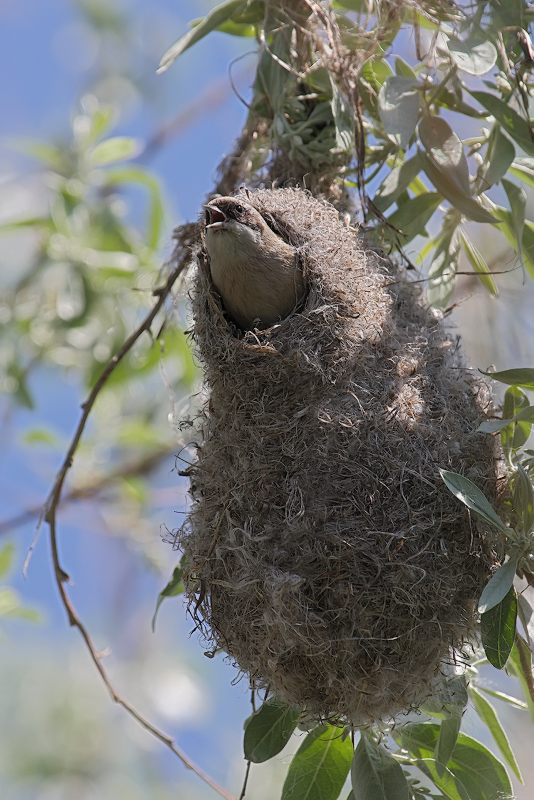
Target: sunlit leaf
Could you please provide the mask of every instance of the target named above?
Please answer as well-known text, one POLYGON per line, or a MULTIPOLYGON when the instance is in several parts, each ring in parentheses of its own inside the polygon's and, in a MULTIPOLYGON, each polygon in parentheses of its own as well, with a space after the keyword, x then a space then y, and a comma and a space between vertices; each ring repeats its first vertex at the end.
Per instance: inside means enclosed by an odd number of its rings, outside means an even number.
POLYGON ((101 166, 133 158, 141 152, 142 148, 140 141, 130 137, 120 136, 116 136, 103 141, 94 147, 90 154, 91 160, 94 166, 101 166))
POLYGON ((157 71, 160 73, 168 69, 178 56, 219 26, 231 18, 235 13, 245 9, 246 5, 246 0, 228 0, 215 7, 204 19, 178 40, 166 51, 161 60, 157 71))
POLYGON ((11 543, 7 543, 0 551, 0 578, 4 578, 8 574, 12 567, 14 558, 15 550, 15 546, 11 543))
POLYGON ((474 270, 478 275, 482 284, 490 293, 493 297, 497 297, 499 293, 497 285, 492 275, 488 265, 482 254, 472 242, 464 231, 460 231, 460 237, 464 251, 470 263, 474 270))
POLYGON ((481 632, 482 642, 486 656, 492 665, 498 669, 503 669, 510 655, 514 642, 517 614, 517 598, 515 590, 512 585, 505 597, 496 605, 489 606, 489 610, 481 614, 481 632))
POLYGON ((519 767, 515 758, 505 731, 500 722, 496 711, 494 707, 475 686, 471 686, 469 690, 470 698, 476 711, 482 720, 488 727, 500 751, 506 762, 512 769, 520 781, 523 782, 519 767))
POLYGON ((256 763, 261 763, 275 756, 285 747, 297 725, 300 716, 299 712, 282 703, 271 700, 264 703, 258 711, 250 717, 246 724, 244 739, 244 754, 246 759, 256 763))
POLYGON ((507 703, 512 706, 521 710, 528 710, 527 704, 520 700, 514 697, 500 691, 491 689, 486 686, 480 685, 476 687, 486 694, 497 699, 507 703))
POLYGON ((503 420, 509 420, 509 422, 501 431, 501 443, 505 452, 518 449, 526 443, 530 435, 534 418, 531 420, 514 420, 515 416, 524 409, 529 407, 530 403, 526 394, 518 386, 510 386, 505 392, 503 405, 502 416, 503 420))
POLYGON ((343 738, 341 728, 328 725, 320 725, 307 735, 291 762, 283 788, 281 800, 333 800, 337 799, 349 772, 353 753, 352 743, 350 737, 343 738))
POLYGON ((449 800, 470 800, 469 794, 461 782, 452 772, 442 765, 438 764, 434 758, 425 758, 423 759, 418 759, 416 763, 418 768, 430 779, 443 794, 449 800))
POLYGON ((409 788, 400 764, 393 758, 385 748, 378 745, 363 731, 360 740, 355 750, 351 768, 352 789, 355 800, 409 800, 410 796, 409 788))
POLYGON ((534 390, 534 368, 515 368, 506 370, 494 372, 487 372, 480 370, 484 375, 500 382, 511 385, 515 385, 528 390, 534 390))
POLYGON ((507 535, 510 533, 510 529, 504 524, 480 489, 471 481, 467 478, 457 473, 440 469, 441 476, 450 491, 469 508, 478 514, 507 535))

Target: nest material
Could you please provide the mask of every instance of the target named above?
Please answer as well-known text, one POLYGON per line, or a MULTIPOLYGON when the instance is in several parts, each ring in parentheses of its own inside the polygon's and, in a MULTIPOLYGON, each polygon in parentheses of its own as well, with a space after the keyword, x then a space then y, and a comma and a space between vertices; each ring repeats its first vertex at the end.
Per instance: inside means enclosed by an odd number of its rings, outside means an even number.
POLYGON ((377 255, 357 232, 344 226, 334 208, 298 189, 253 191, 248 200, 263 214, 269 213, 286 238, 298 247, 309 290, 304 308, 269 330, 236 336, 211 285, 207 252, 200 248, 193 292, 194 342, 204 366, 209 399, 200 418, 201 442, 192 475, 192 506, 188 521, 177 537, 189 563, 186 586, 190 607, 211 648, 223 648, 256 688, 262 688, 316 719, 344 719, 359 726, 389 719, 399 712, 418 707, 435 689, 462 646, 473 636, 476 601, 492 567, 486 524, 470 515, 443 485, 437 467, 465 473, 492 499, 496 490, 496 461, 492 439, 475 432, 489 401, 487 386, 470 375, 448 333, 394 263, 377 255))

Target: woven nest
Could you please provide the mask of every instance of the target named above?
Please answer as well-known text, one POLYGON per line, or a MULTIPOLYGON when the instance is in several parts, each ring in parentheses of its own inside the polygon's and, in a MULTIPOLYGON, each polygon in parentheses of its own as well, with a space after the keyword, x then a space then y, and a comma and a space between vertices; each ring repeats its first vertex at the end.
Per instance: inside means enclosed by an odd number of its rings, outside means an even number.
POLYGON ((187 555, 186 590, 192 612, 211 649, 223 648, 256 689, 262 688, 315 719, 343 719, 360 726, 389 719, 401 711, 416 708, 433 692, 474 631, 476 600, 491 571, 492 560, 485 523, 472 517, 444 486, 437 467, 458 471, 473 480, 492 499, 496 490, 496 459, 491 438, 475 433, 489 401, 488 388, 466 370, 454 342, 395 264, 376 255, 358 233, 342 224, 335 209, 297 189, 254 191, 248 199, 261 213, 269 212, 286 239, 298 247, 307 283, 305 307, 269 330, 236 335, 211 284, 207 252, 200 247, 192 294, 195 346, 204 367, 208 399, 199 420, 201 440, 192 473, 190 517, 176 539, 187 555))

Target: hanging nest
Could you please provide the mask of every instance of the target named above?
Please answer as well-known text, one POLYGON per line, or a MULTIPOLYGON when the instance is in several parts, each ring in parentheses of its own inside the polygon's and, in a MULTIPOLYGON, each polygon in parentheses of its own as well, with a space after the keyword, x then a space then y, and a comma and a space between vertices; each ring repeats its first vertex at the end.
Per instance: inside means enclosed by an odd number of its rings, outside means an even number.
POLYGON ((438 467, 466 474, 493 500, 496 492, 496 459, 493 440, 475 432, 490 401, 487 385, 470 375, 458 352, 458 346, 395 264, 373 252, 360 234, 342 223, 334 207, 297 189, 255 190, 248 199, 262 214, 269 213, 286 239, 298 248, 308 288, 304 308, 266 331, 246 331, 241 338, 227 318, 211 282, 207 252, 200 246, 192 296, 195 346, 204 367, 208 399, 201 414, 198 459, 191 471, 192 505, 188 520, 176 537, 187 558, 186 591, 192 613, 211 650, 222 648, 256 688, 265 690, 315 719, 343 719, 360 726, 390 719, 401 711, 416 708, 436 689, 474 633, 476 603, 493 562, 486 524, 473 516, 445 489, 438 467))

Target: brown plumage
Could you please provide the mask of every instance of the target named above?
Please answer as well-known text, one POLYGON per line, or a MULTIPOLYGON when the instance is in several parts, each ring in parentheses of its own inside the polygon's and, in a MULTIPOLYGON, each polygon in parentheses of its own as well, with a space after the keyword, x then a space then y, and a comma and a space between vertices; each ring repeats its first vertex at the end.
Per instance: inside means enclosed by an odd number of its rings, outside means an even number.
POLYGON ((210 259, 210 271, 214 285, 221 297, 225 309, 235 322, 245 330, 254 328, 265 329, 287 317, 300 303, 304 295, 304 281, 296 250, 271 228, 258 210, 240 197, 218 197, 206 205, 205 245, 210 259))

